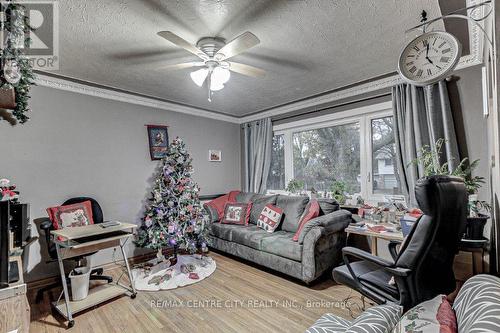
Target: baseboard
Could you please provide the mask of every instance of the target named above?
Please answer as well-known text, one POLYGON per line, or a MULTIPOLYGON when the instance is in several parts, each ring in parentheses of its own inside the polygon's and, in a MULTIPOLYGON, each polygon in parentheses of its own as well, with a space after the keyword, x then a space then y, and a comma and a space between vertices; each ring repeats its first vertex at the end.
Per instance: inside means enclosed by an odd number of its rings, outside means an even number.
MULTIPOLYGON (((50 277, 27 282, 28 291, 39 289, 52 284, 56 283, 60 281, 60 276, 58 275, 56 276, 50 277)), ((152 252, 150 253, 144 254, 128 258, 128 262, 132 265, 149 260, 156 256, 156 252, 152 252)), ((94 268, 103 268, 105 273, 116 269, 116 265, 112 262, 92 267, 94 268)))

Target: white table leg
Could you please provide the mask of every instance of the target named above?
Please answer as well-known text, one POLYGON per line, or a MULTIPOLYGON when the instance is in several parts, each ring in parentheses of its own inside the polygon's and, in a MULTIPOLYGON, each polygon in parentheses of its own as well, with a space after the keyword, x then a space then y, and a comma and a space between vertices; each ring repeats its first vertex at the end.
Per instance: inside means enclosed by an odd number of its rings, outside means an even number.
POLYGON ((129 277, 130 283, 133 293, 131 296, 133 298, 137 297, 136 296, 136 292, 134 283, 132 275, 126 254, 124 248, 125 245, 128 239, 128 238, 122 243, 120 240, 120 247, 122 254, 127 270, 128 275, 129 277))
POLYGON ((70 327, 74 326, 74 320, 73 320, 69 302, 70 302, 67 284, 65 274, 63 262, 60 252, 60 248, 59 244, 56 243, 56 249, 61 278, 62 283, 63 287, 63 291, 66 305, 66 309, 68 322, 68 327, 70 327))

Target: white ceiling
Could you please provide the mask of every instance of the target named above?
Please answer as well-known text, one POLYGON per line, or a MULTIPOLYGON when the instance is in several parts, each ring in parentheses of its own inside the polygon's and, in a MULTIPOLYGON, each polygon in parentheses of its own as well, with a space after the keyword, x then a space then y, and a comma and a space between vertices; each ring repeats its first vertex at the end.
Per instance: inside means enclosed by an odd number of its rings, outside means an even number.
POLYGON ((400 48, 414 35, 405 35, 404 30, 418 23, 420 11, 425 8, 430 18, 440 16, 438 0, 271 0, 179 0, 175 1, 143 0, 66 0, 60 2, 60 69, 56 74, 109 86, 239 117, 338 88, 350 84, 395 71, 400 48), (200 37, 217 36, 230 40, 247 30, 255 34, 261 41, 259 45, 231 59, 267 70, 267 76, 261 80, 234 73, 222 91, 215 92, 211 103, 207 101, 207 89, 197 87, 188 76, 191 70, 159 71, 158 66, 198 60, 195 56, 173 45, 155 34, 162 30, 170 30, 194 44, 200 37))

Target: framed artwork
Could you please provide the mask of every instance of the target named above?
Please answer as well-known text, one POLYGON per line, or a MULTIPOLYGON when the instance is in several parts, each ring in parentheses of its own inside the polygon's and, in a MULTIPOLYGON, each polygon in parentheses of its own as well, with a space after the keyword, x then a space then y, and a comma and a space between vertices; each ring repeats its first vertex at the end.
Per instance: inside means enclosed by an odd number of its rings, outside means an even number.
POLYGON ((168 126, 160 125, 146 125, 148 132, 149 147, 150 151, 151 160, 160 160, 166 156, 168 148, 168 126))
POLYGON ((209 161, 214 162, 221 162, 222 160, 222 154, 220 150, 209 150, 209 161))

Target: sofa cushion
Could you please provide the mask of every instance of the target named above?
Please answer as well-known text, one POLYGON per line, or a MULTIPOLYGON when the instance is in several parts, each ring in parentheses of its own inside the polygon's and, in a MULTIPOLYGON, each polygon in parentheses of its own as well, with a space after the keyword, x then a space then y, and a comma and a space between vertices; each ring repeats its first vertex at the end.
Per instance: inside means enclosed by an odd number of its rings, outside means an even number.
POLYGON ((318 198, 317 200, 319 204, 320 208, 320 215, 326 215, 331 213, 340 209, 340 206, 336 200, 332 198, 318 198))
POLYGON ((292 240, 293 236, 293 233, 284 231, 278 231, 272 234, 266 233, 270 236, 261 239, 261 250, 266 252, 290 259, 297 261, 301 261, 302 257, 302 245, 292 240))
POLYGON ((261 242, 263 239, 272 235, 264 230, 254 225, 250 225, 247 227, 232 230, 232 242, 233 242, 253 248, 257 250, 261 250, 261 242))
POLYGON ((279 195, 276 201, 276 206, 277 206, 283 209, 283 220, 281 229, 290 232, 295 233, 298 228, 300 220, 307 204, 309 202, 309 198, 304 196, 293 196, 279 195))
POLYGON ((252 201, 252 207, 250 215, 250 223, 253 224, 257 224, 257 222, 263 210, 266 205, 275 205, 278 195, 268 196, 257 194, 252 197, 251 203, 252 201))
POLYGON ((210 225, 210 234, 214 236, 228 241, 232 241, 232 231, 236 229, 242 228, 246 228, 243 226, 227 224, 214 223, 210 225))
POLYGON ((247 203, 251 201, 252 201, 253 196, 257 193, 249 192, 241 192, 237 195, 236 196, 236 202, 245 203, 247 203))

